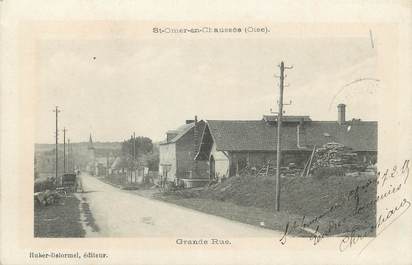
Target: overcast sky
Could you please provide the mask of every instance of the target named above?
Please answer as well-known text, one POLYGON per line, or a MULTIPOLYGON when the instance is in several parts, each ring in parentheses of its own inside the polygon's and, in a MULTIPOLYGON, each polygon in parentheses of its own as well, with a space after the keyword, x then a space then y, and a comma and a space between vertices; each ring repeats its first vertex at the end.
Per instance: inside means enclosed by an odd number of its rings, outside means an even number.
POLYGON ((337 103, 347 103, 347 119, 360 118, 364 120, 377 120, 376 112, 377 92, 380 82, 370 81, 357 82, 342 89, 345 84, 360 78, 376 78, 377 51, 371 47, 370 40, 366 38, 333 38, 244 39, 226 38, 219 39, 175 40, 154 39, 130 40, 115 39, 107 40, 49 40, 40 42, 38 58, 39 72, 38 80, 39 84, 36 137, 37 143, 53 143, 54 123, 53 107, 58 104, 62 110, 60 114, 60 127, 66 126, 72 142, 87 141, 90 132, 96 141, 120 141, 129 137, 134 130, 138 136, 148 136, 155 141, 162 140, 167 129, 173 129, 197 115, 201 119, 259 119, 272 108, 277 110, 278 81, 273 75, 279 73, 278 65, 281 60, 295 68, 287 71, 287 82, 291 85, 285 89, 285 103, 292 99, 293 104, 285 107, 286 115, 310 115, 313 120, 337 120, 337 103))

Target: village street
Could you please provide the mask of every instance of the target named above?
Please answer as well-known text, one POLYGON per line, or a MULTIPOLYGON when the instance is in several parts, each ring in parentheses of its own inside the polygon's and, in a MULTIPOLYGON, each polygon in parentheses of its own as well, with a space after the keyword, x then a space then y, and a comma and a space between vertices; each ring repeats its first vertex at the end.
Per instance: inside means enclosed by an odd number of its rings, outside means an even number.
POLYGON ((241 236, 256 237, 262 236, 279 237, 282 233, 271 230, 263 229, 249 225, 236 222, 171 204, 142 197, 132 192, 119 189, 108 184, 102 182, 94 177, 83 173, 82 175, 83 186, 85 193, 79 195, 88 203, 95 223, 99 229, 98 232, 94 232, 86 231, 86 237, 92 236, 105 237, 125 237, 148 236, 173 236, 177 238, 187 237, 192 238, 198 237, 203 238, 225 238, 241 236))

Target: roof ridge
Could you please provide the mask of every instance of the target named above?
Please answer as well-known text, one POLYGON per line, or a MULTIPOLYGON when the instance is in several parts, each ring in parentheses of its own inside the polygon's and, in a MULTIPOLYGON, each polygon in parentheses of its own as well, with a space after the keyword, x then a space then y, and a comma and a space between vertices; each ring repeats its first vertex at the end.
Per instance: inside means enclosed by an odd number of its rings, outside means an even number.
POLYGON ((260 122, 264 120, 261 119, 257 119, 259 120, 206 120, 207 122, 210 121, 215 122, 213 121, 224 122, 260 122))
MULTIPOLYGON (((277 129, 273 126, 266 126, 267 123, 263 120, 207 120, 207 126, 209 126, 210 132, 215 141, 218 150, 229 150, 233 151, 246 150, 274 150, 275 146, 274 138, 277 134, 277 129)), ((377 122, 371 121, 349 121, 341 126, 337 121, 308 121, 302 131, 302 136, 301 141, 307 145, 316 144, 321 144, 335 139, 350 147, 356 147, 357 150, 377 150, 377 122)), ((290 150, 297 150, 297 130, 296 126, 283 126, 284 140, 281 142, 284 148, 290 150)))
MULTIPOLYGON (((374 121, 360 120, 348 120, 343 123, 349 123, 354 122, 359 124, 360 123, 378 123, 378 121, 374 121)), ((318 122, 325 123, 338 123, 338 121, 327 121, 317 120, 313 120, 311 121, 307 121, 310 122, 316 122, 320 123, 318 122)))

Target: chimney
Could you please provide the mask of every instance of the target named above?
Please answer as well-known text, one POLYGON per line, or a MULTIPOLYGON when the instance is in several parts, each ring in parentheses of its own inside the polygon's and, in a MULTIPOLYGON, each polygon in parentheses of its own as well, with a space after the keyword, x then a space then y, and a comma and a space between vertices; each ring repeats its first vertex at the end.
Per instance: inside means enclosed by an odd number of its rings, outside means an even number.
POLYGON ((346 105, 344 104, 340 104, 337 106, 338 110, 338 123, 341 124, 345 123, 345 109, 346 105))

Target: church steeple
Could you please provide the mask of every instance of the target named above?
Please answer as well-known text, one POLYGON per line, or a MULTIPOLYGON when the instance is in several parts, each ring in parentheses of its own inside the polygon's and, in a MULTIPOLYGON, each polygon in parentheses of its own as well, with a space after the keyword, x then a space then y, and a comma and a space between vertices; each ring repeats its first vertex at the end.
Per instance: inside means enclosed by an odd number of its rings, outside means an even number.
POLYGON ((89 140, 88 149, 90 150, 94 149, 92 138, 92 136, 90 132, 89 140))

